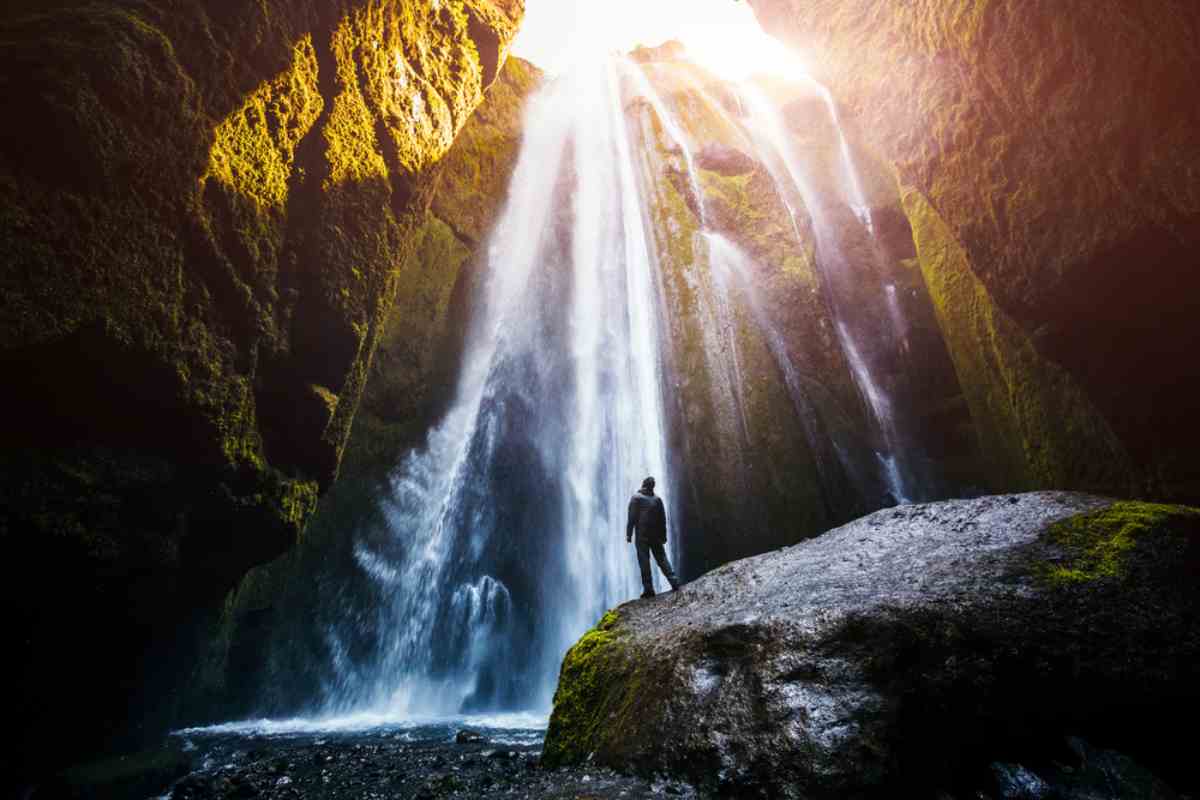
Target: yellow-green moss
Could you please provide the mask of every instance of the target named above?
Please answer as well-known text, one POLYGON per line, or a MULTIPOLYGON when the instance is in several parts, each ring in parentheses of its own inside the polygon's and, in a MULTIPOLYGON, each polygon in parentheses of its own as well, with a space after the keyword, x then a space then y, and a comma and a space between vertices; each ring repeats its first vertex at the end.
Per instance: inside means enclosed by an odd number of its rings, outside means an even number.
POLYGON ((799 288, 812 290, 818 287, 814 240, 798 242, 788 210, 778 195, 773 181, 764 169, 743 175, 725 176, 706 170, 699 170, 699 179, 713 223, 745 249, 757 260, 788 279, 798 282, 799 288))
POLYGON ((210 152, 209 175, 227 185, 239 195, 255 202, 259 207, 280 209, 285 205, 296 148, 312 127, 325 105, 319 91, 317 58, 310 35, 295 45, 293 61, 289 69, 275 79, 265 82, 248 96, 242 107, 231 114, 217 126, 213 145, 210 152))
POLYGON ((1129 501, 1116 503, 1103 509, 1074 516, 1054 524, 1047 533, 1047 539, 1067 552, 1066 562, 1043 565, 1040 570, 1041 578, 1053 584, 1064 585, 1124 577, 1134 550, 1149 537, 1194 536, 1200 533, 1200 509, 1183 506, 1129 501))
POLYGON ((637 698, 638 688, 633 664, 627 657, 620 630, 618 612, 608 611, 595 628, 588 632, 567 652, 562 665, 543 756, 544 763, 553 766, 584 762, 602 741, 616 739, 622 735, 637 698))
POLYGON ((289 481, 284 486, 279 505, 282 519, 298 531, 302 530, 311 515, 315 512, 319 491, 319 485, 314 481, 289 481))
POLYGON ((905 211, 911 223, 921 269, 936 310, 938 321, 971 412, 981 453, 989 466, 993 490, 1013 490, 1050 488, 1107 490, 1132 484, 1132 465, 1114 433, 1073 379, 1064 370, 1041 356, 1022 328, 997 307, 986 288, 975 275, 967 254, 936 210, 921 193, 910 189, 904 196, 905 211))

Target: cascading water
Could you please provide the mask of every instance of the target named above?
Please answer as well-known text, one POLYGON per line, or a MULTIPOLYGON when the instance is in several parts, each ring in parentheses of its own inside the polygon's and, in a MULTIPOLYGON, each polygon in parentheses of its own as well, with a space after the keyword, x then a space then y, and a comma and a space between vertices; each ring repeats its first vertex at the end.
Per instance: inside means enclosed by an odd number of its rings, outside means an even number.
POLYGON ((339 715, 365 711, 399 717, 483 709, 548 708, 562 654, 606 609, 637 593, 636 563, 623 537, 627 498, 646 474, 664 477, 666 465, 652 245, 637 189, 615 64, 609 60, 573 72, 552 82, 529 107, 522 150, 505 207, 488 249, 488 274, 480 295, 453 406, 421 450, 410 455, 395 473, 387 526, 359 537, 355 559, 376 590, 376 608, 349 607, 329 634, 337 678, 328 688, 322 713, 339 715))
POLYGON ((827 88, 810 77, 810 81, 821 98, 837 133, 842 166, 849 189, 851 207, 856 215, 867 229, 869 233, 874 234, 874 223, 870 207, 865 197, 859 173, 854 163, 848 141, 845 135, 835 101, 827 88))
MULTIPOLYGON (((758 140, 760 151, 772 154, 783 166, 783 172, 800 197, 812 221, 819 262, 833 287, 831 293, 838 336, 856 383, 876 424, 883 447, 877 454, 881 475, 891 497, 898 503, 912 502, 916 495, 914 488, 916 470, 908 463, 909 445, 900 435, 894 409, 887 392, 865 354, 867 343, 856 325, 847 324, 854 316, 847 313, 838 286, 851 284, 848 260, 841 243, 839 233, 826 211, 830 200, 819 193, 807 164, 799 156, 778 110, 760 87, 748 82, 740 88, 747 115, 747 125, 758 140)), ((836 109, 829 92, 819 84, 811 81, 829 114, 838 140, 841 172, 847 184, 848 204, 869 235, 874 236, 873 223, 836 109)), ((782 177, 777 170, 772 169, 778 182, 782 177)))
MULTIPOLYGON (((785 386, 809 447, 815 458, 827 499, 837 493, 832 485, 838 476, 823 456, 826 450, 822 437, 830 435, 820 425, 817 413, 803 385, 803 378, 789 354, 782 335, 764 307, 764 303, 755 285, 749 257, 723 234, 705 233, 712 267, 724 290, 728 292, 730 283, 734 283, 746 298, 755 321, 782 375, 785 386)), ((842 446, 834 440, 834 451, 839 452, 842 446)))
MULTIPOLYGON (((694 501, 696 485, 714 487, 729 502, 688 531, 689 546, 718 544, 715 558, 689 551, 699 565, 713 565, 791 536, 813 534, 840 515, 877 503, 884 482, 898 501, 909 497, 903 442, 870 339, 840 301, 838 291, 861 278, 842 252, 842 232, 826 212, 863 205, 861 188, 817 189, 783 126, 779 107, 750 84, 738 88, 738 117, 695 84, 679 93, 669 71, 645 69, 625 58, 609 58, 565 75, 544 87, 528 106, 520 155, 502 214, 491 234, 451 407, 420 449, 409 453, 393 473, 381 516, 354 523, 352 578, 341 564, 317 603, 325 653, 282 656, 276 664, 303 662, 322 692, 306 712, 330 724, 333 719, 397 720, 493 711, 548 710, 563 652, 608 609, 639 592, 636 562, 623 537, 626 502, 645 474, 657 475, 667 495, 694 501), (810 348, 769 284, 781 265, 757 261, 741 249, 713 190, 714 174, 696 165, 717 130, 736 144, 758 152, 791 216, 780 215, 782 247, 808 248, 800 209, 809 210, 820 270, 803 289, 809 331, 830 331, 830 342, 810 348), (809 508, 820 508, 792 530, 787 517, 763 534, 757 501, 764 489, 792 491, 803 480, 809 508), (878 430, 876 435, 834 406, 854 394, 856 385, 878 430), (792 447, 800 457, 775 459, 769 447, 792 447), (695 484, 692 470, 718 475, 710 484, 695 484)), ((668 501, 673 556, 681 556, 674 523, 688 516, 668 501)), ((840 175, 856 175, 839 130, 840 175)), ((271 710, 294 710, 299 700, 284 699, 271 710)))

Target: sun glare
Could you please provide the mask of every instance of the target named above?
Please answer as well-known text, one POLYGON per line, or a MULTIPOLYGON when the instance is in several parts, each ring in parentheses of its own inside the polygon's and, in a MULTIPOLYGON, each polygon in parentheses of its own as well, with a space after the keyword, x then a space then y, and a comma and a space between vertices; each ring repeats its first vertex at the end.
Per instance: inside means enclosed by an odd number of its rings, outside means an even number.
POLYGON ((512 51, 550 73, 561 73, 580 61, 613 51, 629 51, 640 45, 656 46, 672 39, 683 42, 692 60, 725 79, 736 80, 764 72, 779 77, 802 77, 807 71, 801 59, 763 31, 745 0, 550 0, 527 0, 525 21, 512 51))
POLYGON ((740 80, 752 75, 765 73, 780 77, 798 78, 807 75, 807 69, 801 58, 777 40, 763 32, 751 15, 748 24, 718 28, 714 26, 696 26, 683 29, 678 36, 685 46, 691 59, 723 78, 730 80, 740 80))

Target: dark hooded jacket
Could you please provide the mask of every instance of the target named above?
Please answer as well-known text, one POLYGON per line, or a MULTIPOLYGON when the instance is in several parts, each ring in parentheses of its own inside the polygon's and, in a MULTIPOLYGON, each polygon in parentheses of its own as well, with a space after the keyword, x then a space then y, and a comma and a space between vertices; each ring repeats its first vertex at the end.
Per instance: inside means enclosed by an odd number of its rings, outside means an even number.
POLYGON ((638 538, 651 542, 666 542, 667 534, 665 508, 661 498, 653 494, 652 490, 642 489, 631 498, 628 511, 627 536, 636 530, 638 538))

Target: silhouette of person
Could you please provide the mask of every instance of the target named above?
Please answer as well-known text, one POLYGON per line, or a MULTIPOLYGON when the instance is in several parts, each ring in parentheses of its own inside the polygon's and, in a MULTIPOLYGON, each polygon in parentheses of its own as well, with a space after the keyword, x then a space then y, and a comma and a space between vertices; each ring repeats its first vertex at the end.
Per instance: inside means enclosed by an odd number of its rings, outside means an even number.
POLYGON ((674 590, 681 587, 666 554, 664 546, 667 540, 665 508, 661 498, 654 494, 655 480, 652 476, 643 481, 641 489, 630 499, 626 532, 627 542, 632 541, 636 530, 636 551, 644 590, 641 598, 647 598, 655 596, 652 581, 650 559, 652 553, 661 571, 674 590))

